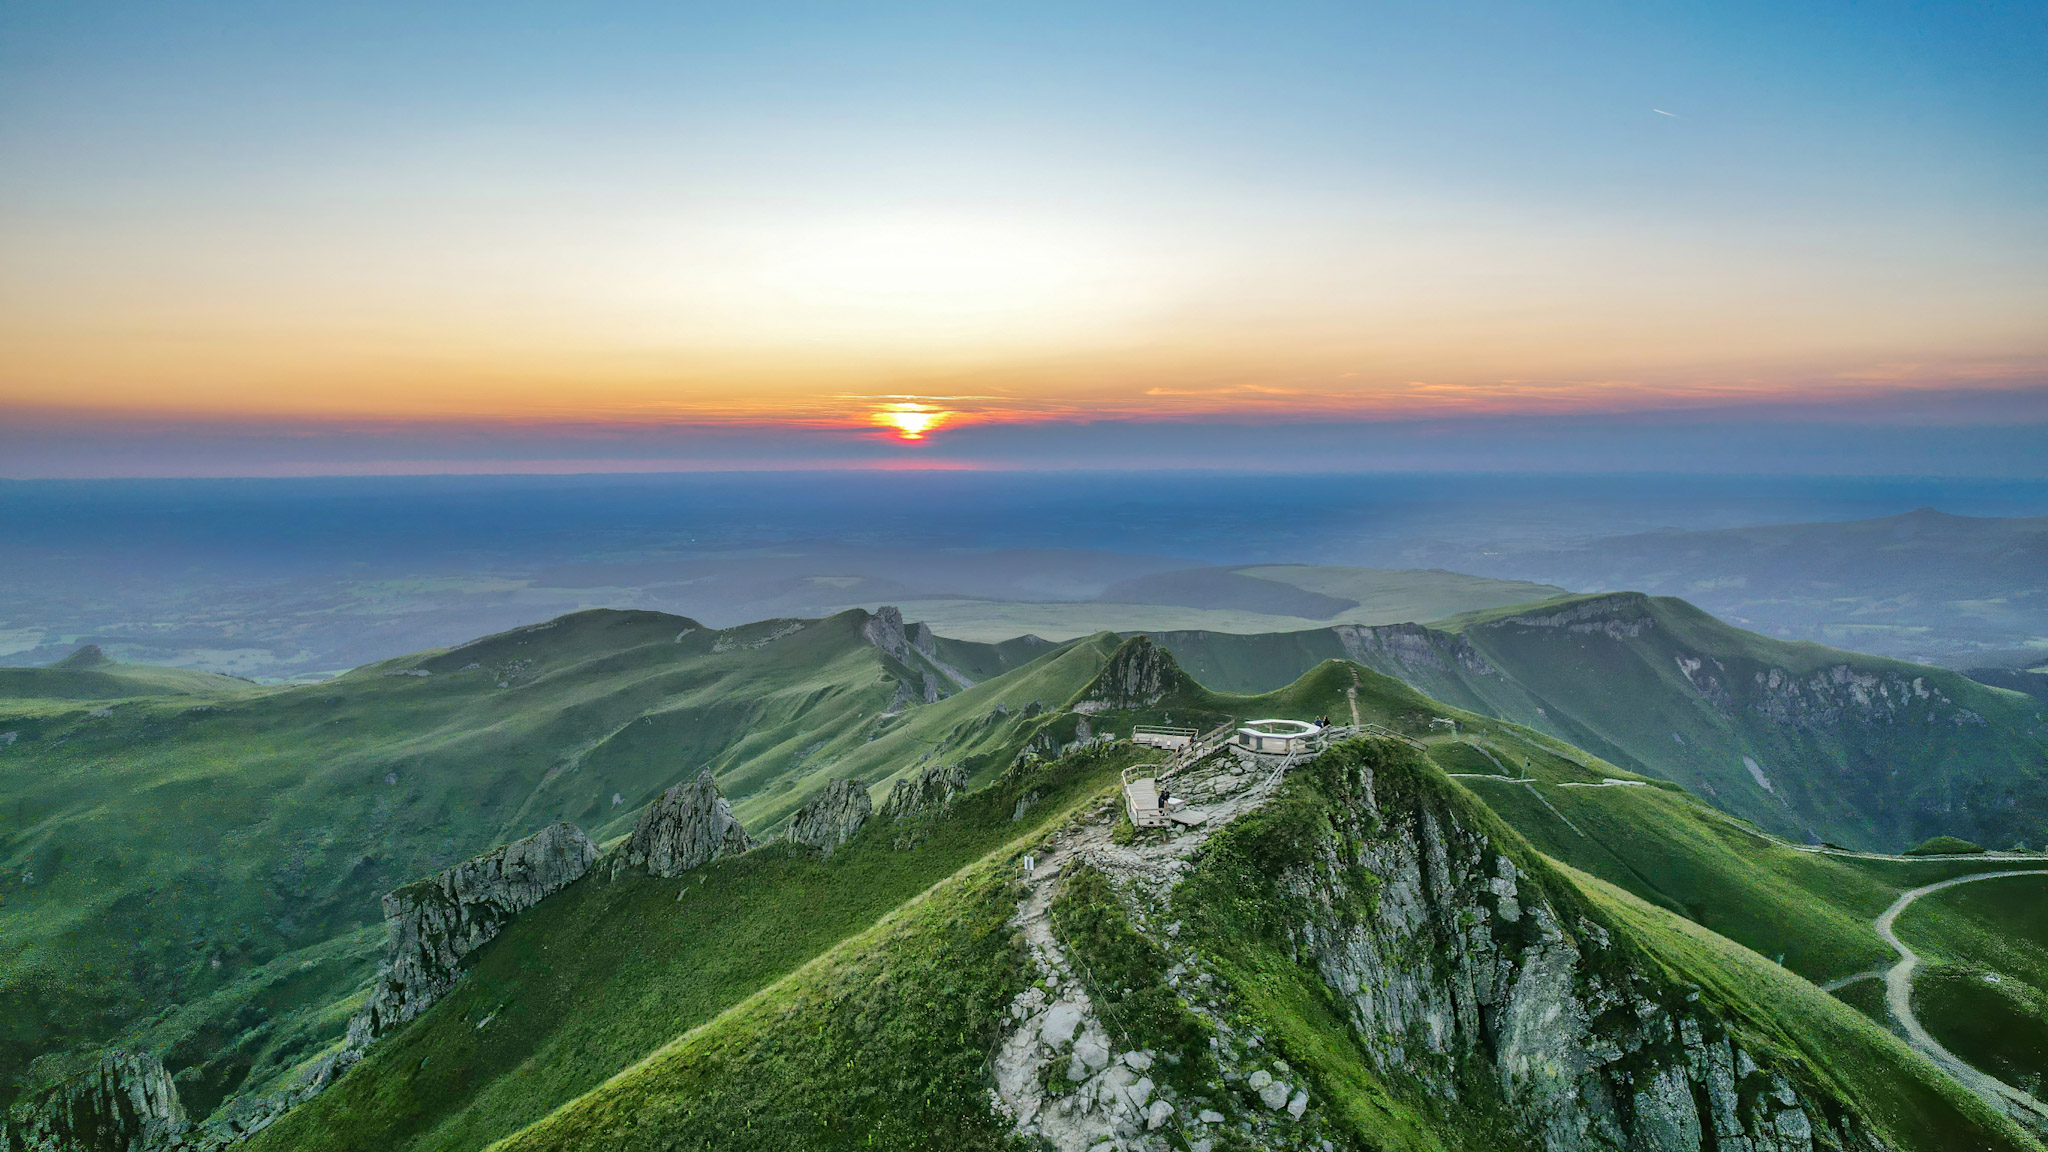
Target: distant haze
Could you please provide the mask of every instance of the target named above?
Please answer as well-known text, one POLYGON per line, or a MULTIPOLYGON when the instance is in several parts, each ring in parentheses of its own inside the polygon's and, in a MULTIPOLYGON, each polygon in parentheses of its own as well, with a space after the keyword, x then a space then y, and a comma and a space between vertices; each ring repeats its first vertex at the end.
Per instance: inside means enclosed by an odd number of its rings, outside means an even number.
POLYGON ((1708 530, 1893 516, 1928 506, 1982 517, 2048 514, 2048 482, 1663 476, 1086 474, 809 472, 626 476, 0 483, 0 661, 42 664, 96 642, 117 659, 203 668, 268 679, 327 673, 592 607, 655 607, 720 625, 891 602, 962 636, 1148 628, 1270 631, 1437 615, 1546 595, 1545 588, 1634 587, 1693 598, 1758 630, 1899 655, 1965 661, 1974 652, 2021 650, 2046 629, 2018 574, 1996 590, 1968 549, 1923 548, 1911 573, 1919 599, 1895 604, 1882 571, 1838 540, 1780 552, 1781 595, 1726 548, 1693 560, 1635 559, 1634 545, 1590 542, 1665 529, 1708 530), (1318 575, 1248 566, 1299 564, 1447 570, 1494 578, 1318 575), (1865 582, 1822 598, 1879 597, 1884 609, 1815 606, 1814 578, 1865 582), (2009 596, 1999 614, 1946 602, 2009 596), (1948 561, 1981 570, 1967 580, 1938 566, 1948 561))

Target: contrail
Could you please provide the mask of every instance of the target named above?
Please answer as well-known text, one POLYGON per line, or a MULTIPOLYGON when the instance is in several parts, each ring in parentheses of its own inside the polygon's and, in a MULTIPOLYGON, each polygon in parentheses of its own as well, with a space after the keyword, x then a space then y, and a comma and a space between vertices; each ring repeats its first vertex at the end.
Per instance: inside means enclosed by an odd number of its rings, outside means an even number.
POLYGON ((1653 108, 1652 111, 1662 115, 1674 118, 1678 118, 1675 114, 1659 109, 1653 108))

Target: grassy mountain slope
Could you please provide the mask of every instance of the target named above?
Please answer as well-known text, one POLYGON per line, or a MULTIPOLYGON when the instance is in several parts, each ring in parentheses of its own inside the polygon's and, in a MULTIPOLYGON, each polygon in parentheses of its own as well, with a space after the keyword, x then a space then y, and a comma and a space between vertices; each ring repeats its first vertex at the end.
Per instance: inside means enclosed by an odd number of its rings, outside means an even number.
POLYGON ((1128 750, 1079 755, 1011 774, 958 802, 944 817, 919 817, 914 850, 895 847, 914 830, 904 821, 877 821, 829 858, 780 843, 712 864, 679 880, 657 880, 635 870, 593 873, 519 921, 488 949, 472 974, 427 1014, 373 1051, 356 1070, 253 1142, 253 1149, 473 1149, 508 1135, 844 941, 866 930, 930 886, 1019 837, 1034 836, 1101 788, 1133 754, 1128 750))
POLYGON ((331 1004, 354 993, 371 974, 372 950, 333 945, 377 929, 381 892, 560 819, 602 836, 623 834, 643 804, 676 781, 710 766, 750 827, 767 831, 834 775, 880 780, 940 753, 965 761, 1013 735, 1032 699, 1056 704, 1092 675, 1100 659, 1059 662, 1067 647, 946 645, 940 657, 982 669, 1014 666, 1015 693, 1002 678, 924 705, 925 667, 909 667, 866 639, 867 613, 712 630, 660 612, 587 612, 447 650, 373 665, 324 684, 272 691, 216 676, 228 695, 130 697, 138 672, 97 667, 16 670, 17 682, 42 686, 40 699, 1 702, 0 827, 0 1101, 12 1095, 28 1059, 60 1050, 88 1051, 129 1027, 190 1028, 171 1044, 173 1072, 192 1071, 200 1098, 260 1087, 336 1034, 331 1004), (62 697, 111 683, 124 702, 62 697), (305 972, 279 992, 279 965, 305 972), (185 1006, 168 1021, 145 1018, 172 1005, 185 1006))
MULTIPOLYGON (((1301 718, 1329 715, 1346 722, 1354 698, 1361 718, 1422 741, 1432 763, 1476 795, 1546 855, 1725 936, 1819 984, 1887 965, 1893 957, 1870 923, 1905 890, 1955 876, 2029 865, 2004 858, 1921 858, 1820 850, 1787 842, 1704 803, 1681 787, 1610 763, 1534 728, 1445 705, 1386 675, 1336 660, 1321 662, 1284 690, 1250 697, 1213 693, 1176 668, 1169 654, 1161 660, 1165 690, 1157 701, 1138 709, 1095 714, 1098 727, 1125 732, 1129 724, 1177 717, 1196 722, 1261 715, 1301 718), (1430 725, 1437 718, 1456 721, 1455 732, 1430 725)), ((1101 695, 1100 686, 1090 685, 1077 699, 1101 695)))
MULTIPOLYGON (((1102 1004, 1149 1005, 1150 1015, 1119 1026, 1143 1031, 1169 1012, 1191 1013, 1190 1048, 1173 1049, 1157 1030, 1124 1039, 1151 1043, 1167 1062, 1152 1067, 1187 1103, 1171 1124, 1190 1125, 1196 1106, 1222 1110, 1221 1128, 1167 1128, 1168 1135, 1263 1133, 1259 1147, 1330 1139, 1339 1147, 1520 1147, 1531 1118, 1497 1096, 1502 1079, 1477 1064, 1448 1096, 1387 1061, 1383 1038, 1362 1034, 1302 942, 1352 922, 1368 927, 1387 913, 1368 878, 1346 897, 1342 879, 1363 874, 1320 867, 1386 835, 1358 822, 1361 811, 1425 811, 1475 830, 1515 864, 1525 900, 1547 900, 1563 932, 1616 979, 1672 1004, 1701 1003, 1719 1028, 1829 1110, 1903 1149, 2036 1147, 2032 1141, 1852 1010, 1758 956, 1592 878, 1545 862, 1485 807, 1399 744, 1360 742, 1297 772, 1271 804, 1227 827, 1201 851, 1165 915, 1145 914, 1152 902, 1075 888, 1097 873, 1077 871, 1060 900, 1090 900, 1091 920, 1070 920, 1060 937, 1102 1004), (1293 1076, 1312 1103, 1297 1137, 1273 1126, 1235 1068, 1251 1061, 1293 1076), (1304 895, 1328 884, 1331 904, 1304 895), (1182 984, 1174 973, 1193 970, 1205 978, 1182 984), (1377 798, 1357 796, 1362 778, 1377 798)), ((496 1146, 511 1152, 582 1149, 1013 1148, 1021 1144, 990 1111, 987 1064, 1012 1022, 1007 1008, 1034 976, 1011 925, 1019 904, 1017 856, 1052 851, 1052 840, 1012 840, 856 936, 712 1017, 496 1146)), ((485 1008, 499 954, 521 946, 501 938, 465 993, 471 1015, 485 1008)), ((413 1028, 451 1036, 471 1027, 450 998, 413 1028)), ((347 1146, 303 1141, 290 1120, 265 1139, 264 1148, 347 1146)), ((412 1049, 386 1063, 386 1077, 409 1078, 416 1062, 412 1049)))
POLYGON ((1284 682, 1322 659, 1345 656, 1404 679, 1436 699, 1542 730, 1631 770, 1681 783, 1727 810, 1786 836, 1895 852, 1941 832, 2000 847, 2048 843, 2048 726, 2038 702, 1937 669, 1812 645, 1776 641, 1731 627, 1678 600, 1627 593, 1567 598, 1457 617, 1430 627, 1338 628, 1275 636, 1231 637, 1208 633, 1160 633, 1158 640, 1208 683, 1246 687, 1284 682))

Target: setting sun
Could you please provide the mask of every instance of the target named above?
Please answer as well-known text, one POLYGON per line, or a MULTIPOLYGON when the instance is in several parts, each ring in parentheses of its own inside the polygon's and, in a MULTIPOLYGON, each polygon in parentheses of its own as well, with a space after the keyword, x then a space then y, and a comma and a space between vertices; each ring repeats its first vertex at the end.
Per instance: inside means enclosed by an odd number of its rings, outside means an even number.
POLYGON ((926 434, 946 421, 953 414, 930 405, 913 402, 900 402, 883 405, 874 414, 872 422, 894 430, 897 438, 907 441, 923 440, 926 434))

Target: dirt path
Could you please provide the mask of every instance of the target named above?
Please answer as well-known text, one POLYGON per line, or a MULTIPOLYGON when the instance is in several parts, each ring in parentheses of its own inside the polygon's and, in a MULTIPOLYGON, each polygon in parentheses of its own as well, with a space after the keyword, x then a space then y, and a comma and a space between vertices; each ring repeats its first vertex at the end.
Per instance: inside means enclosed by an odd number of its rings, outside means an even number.
POLYGON ((1873 924, 1879 936, 1901 957, 1884 975, 1887 1008, 1904 1030, 1909 1043, 1989 1103, 2036 1125, 2048 1124, 2048 1106, 2031 1095, 1969 1065, 1942 1046, 1919 1022, 1911 1004, 1912 979, 1921 958, 1896 935, 1895 924, 1899 916, 1921 896, 1958 885, 1984 880, 2018 876, 2048 875, 2048 869, 2020 869, 1973 874, 1927 885, 1904 892, 1873 924))

